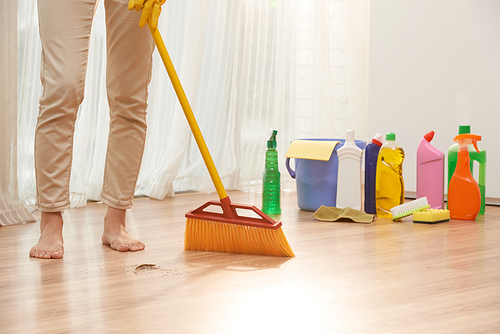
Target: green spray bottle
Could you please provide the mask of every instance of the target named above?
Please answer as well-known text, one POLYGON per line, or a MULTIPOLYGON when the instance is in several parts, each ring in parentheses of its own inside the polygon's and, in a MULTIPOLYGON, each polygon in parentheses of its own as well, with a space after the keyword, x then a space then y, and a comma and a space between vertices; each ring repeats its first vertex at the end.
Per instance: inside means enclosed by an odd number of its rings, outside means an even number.
POLYGON ((278 167, 278 162, 277 143, 276 136, 278 132, 277 130, 271 130, 271 136, 267 143, 267 147, 265 163, 265 170, 263 174, 262 204, 262 211, 267 214, 281 214, 280 199, 281 188, 280 185, 280 173, 278 167))

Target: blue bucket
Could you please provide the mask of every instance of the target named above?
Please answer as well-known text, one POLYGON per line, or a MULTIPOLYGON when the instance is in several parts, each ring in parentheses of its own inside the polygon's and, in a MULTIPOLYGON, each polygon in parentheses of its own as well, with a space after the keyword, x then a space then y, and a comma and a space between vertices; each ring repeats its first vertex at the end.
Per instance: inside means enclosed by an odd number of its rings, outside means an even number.
MULTIPOLYGON (((337 150, 344 145, 345 139, 302 139, 304 140, 327 141, 339 141, 328 161, 324 161, 305 159, 295 159, 295 171, 290 168, 290 158, 286 158, 286 166, 290 176, 296 180, 297 196, 298 205, 301 210, 308 211, 316 211, 322 205, 332 207, 336 206, 337 193, 338 161, 337 150)), ((356 145, 363 150, 366 146, 366 142, 360 140, 356 140, 356 145)))

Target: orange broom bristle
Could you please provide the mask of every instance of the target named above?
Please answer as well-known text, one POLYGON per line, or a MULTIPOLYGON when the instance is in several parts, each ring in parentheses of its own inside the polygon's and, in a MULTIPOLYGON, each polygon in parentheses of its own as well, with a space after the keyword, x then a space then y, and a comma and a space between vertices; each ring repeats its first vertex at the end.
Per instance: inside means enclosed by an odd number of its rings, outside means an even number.
POLYGON ((184 250, 191 250, 236 253, 290 257, 296 257, 288 242, 281 228, 274 229, 270 229, 205 220, 188 218, 186 222, 185 235, 185 241, 184 250))

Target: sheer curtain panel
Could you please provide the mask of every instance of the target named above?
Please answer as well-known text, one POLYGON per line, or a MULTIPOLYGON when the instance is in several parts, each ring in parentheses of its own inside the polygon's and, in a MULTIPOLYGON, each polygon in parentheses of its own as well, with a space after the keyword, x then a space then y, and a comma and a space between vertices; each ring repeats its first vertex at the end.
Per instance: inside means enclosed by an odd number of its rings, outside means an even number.
MULTIPOLYGON (((270 129, 277 129, 283 189, 294 189, 294 181, 286 174, 284 154, 291 140, 298 138, 326 138, 343 137, 346 129, 355 129, 357 138, 367 140, 368 52, 369 0, 168 0, 163 7, 159 27, 213 158, 226 188, 260 193, 266 145, 270 129)), ((159 56, 155 53, 153 75, 149 90, 148 133, 137 193, 160 199, 173 195, 177 190, 215 191, 159 56)), ((71 186, 72 206, 84 205, 88 199, 98 199, 101 186, 108 125, 108 109, 105 90, 105 30, 103 22, 103 6, 99 5, 94 21, 85 98, 78 115, 71 186)), ((35 0, 19 0, 24 30, 20 32, 20 78, 21 130, 20 147, 31 150, 39 93, 39 51, 35 0)), ((27 203, 34 203, 33 153, 25 151, 20 169, 20 194, 27 203)))
POLYGON ((0 114, 2 120, 0 124, 0 226, 12 225, 27 222, 34 222, 35 220, 27 208, 18 201, 17 176, 17 129, 16 104, 17 95, 16 91, 17 87, 17 63, 17 29, 16 25, 17 1, 11 1, 5 3, 2 7, 0 24, 4 33, 0 35, 0 44, 2 47, 0 50, 0 60, 3 65, 0 68, 0 114))

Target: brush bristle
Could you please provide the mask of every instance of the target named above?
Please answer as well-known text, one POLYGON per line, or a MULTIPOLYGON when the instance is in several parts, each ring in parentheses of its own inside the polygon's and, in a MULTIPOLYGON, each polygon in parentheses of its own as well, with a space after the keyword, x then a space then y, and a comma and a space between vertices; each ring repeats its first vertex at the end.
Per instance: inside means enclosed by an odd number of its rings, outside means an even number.
POLYGON ((400 205, 392 208, 391 209, 392 218, 393 220, 405 217, 410 215, 415 212, 426 209, 430 207, 429 203, 428 205, 427 197, 423 197, 407 203, 405 203, 400 205))
POLYGON ((186 222, 184 250, 210 251, 236 253, 290 257, 294 257, 295 255, 288 242, 283 232, 281 227, 274 229, 259 228, 255 227, 188 218, 186 222))

